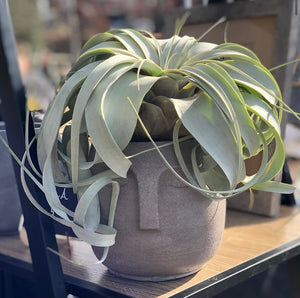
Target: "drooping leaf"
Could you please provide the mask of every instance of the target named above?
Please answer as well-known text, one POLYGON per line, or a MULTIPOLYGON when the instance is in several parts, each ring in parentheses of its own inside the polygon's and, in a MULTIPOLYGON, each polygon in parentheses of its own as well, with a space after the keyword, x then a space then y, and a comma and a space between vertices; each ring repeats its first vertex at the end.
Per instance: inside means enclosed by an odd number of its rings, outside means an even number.
POLYGON ((257 60, 243 53, 238 52, 233 50, 220 49, 216 49, 216 47, 211 50, 210 50, 196 54, 186 61, 185 65, 193 65, 198 62, 204 60, 221 60, 221 61, 225 58, 229 59, 229 58, 234 60, 235 61, 245 61, 250 63, 257 63, 257 60))
MULTIPOLYGON (((250 116, 246 108, 242 95, 239 90, 234 81, 229 75, 222 67, 215 63, 208 63, 209 69, 206 68, 205 71, 212 76, 213 76, 216 81, 222 88, 230 100, 232 104, 232 108, 234 109, 236 118, 238 123, 242 138, 245 143, 246 148, 249 153, 249 156, 255 155, 258 151, 260 144, 258 134, 250 116)), ((200 66, 203 68, 203 65, 200 66)))
POLYGON ((239 149, 235 138, 215 103, 206 93, 201 93, 194 98, 187 100, 175 99, 171 99, 182 122, 185 127, 199 143, 212 157, 223 170, 229 181, 230 185, 234 188, 238 182, 241 174, 240 171, 244 171, 244 169, 241 170, 239 149))
POLYGON ((72 215, 73 213, 63 206, 58 198, 57 191, 55 185, 53 169, 58 167, 58 162, 57 155, 55 151, 57 144, 57 137, 60 125, 60 120, 62 116, 68 100, 73 91, 78 88, 86 77, 98 63, 91 63, 72 76, 62 88, 57 96, 58 98, 53 103, 45 116, 43 123, 41 127, 37 145, 39 163, 43 173, 43 183, 47 200, 53 211, 62 217, 67 218, 67 214, 72 215))
POLYGON ((227 42, 219 45, 215 47, 215 50, 219 50, 219 49, 232 51, 239 52, 242 54, 246 55, 254 59, 259 63, 260 63, 260 61, 255 53, 249 49, 241 45, 234 43, 227 42))
MULTIPOLYGON (((94 91, 109 72, 115 71, 117 74, 117 70, 122 70, 126 72, 128 68, 136 60, 121 55, 117 55, 119 56, 114 56, 106 60, 97 67, 90 73, 82 86, 79 93, 75 104, 72 118, 71 141, 71 153, 72 163, 71 170, 73 185, 73 191, 76 192, 77 190, 78 175, 79 151, 79 134, 80 128, 82 124, 83 119, 88 123, 88 118, 83 118, 87 104, 91 96, 94 91)), ((120 168, 124 167, 127 168, 131 164, 123 157, 119 162, 120 168)), ((106 83, 110 83, 110 79, 106 79, 106 83)), ((94 118, 89 120, 92 121, 98 121, 94 118)))
POLYGON ((296 188, 295 187, 295 186, 289 184, 273 181, 268 181, 261 184, 257 184, 251 188, 254 188, 252 189, 263 191, 276 193, 289 194, 294 192, 296 188))
POLYGON ((121 177, 125 177, 131 163, 124 155, 121 150, 125 148, 129 142, 133 134, 136 124, 137 119, 127 101, 127 96, 132 99, 138 110, 143 98, 150 89, 153 84, 158 80, 158 77, 141 76, 139 79, 140 90, 137 89, 137 81, 136 74, 128 69, 120 73, 115 72, 105 78, 96 88, 86 108, 85 116, 88 129, 90 135, 97 152, 102 160, 115 172, 121 177), (121 113, 116 114, 115 111, 116 105, 121 113), (126 94, 119 91, 125 88, 127 90, 126 94))
POLYGON ((257 63, 253 64, 245 61, 225 61, 222 65, 233 79, 246 89, 249 88, 254 90, 261 95, 268 101, 272 104, 277 104, 277 98, 281 98, 280 90, 275 80, 267 70, 257 63))
POLYGON ((281 133, 280 125, 279 121, 273 109, 265 102, 259 98, 253 95, 246 92, 242 92, 243 97, 245 101, 246 106, 247 105, 249 110, 258 115, 267 122, 273 127, 274 127, 279 134, 281 133))
MULTIPOLYGON (((187 61, 195 61, 195 59, 191 59, 196 55, 200 55, 199 54, 207 52, 212 50, 217 47, 217 44, 206 42, 198 42, 194 44, 193 45, 188 52, 187 61), (189 60, 190 59, 192 60, 189 60)), ((189 65, 189 62, 185 63, 188 65, 189 65)), ((195 63, 191 63, 191 65, 193 64, 195 63)))
POLYGON ((80 55, 88 50, 93 47, 99 44, 101 44, 113 38, 113 34, 109 32, 105 32, 103 33, 99 33, 90 38, 84 45, 81 50, 80 55))
POLYGON ((263 176, 259 182, 262 183, 267 181, 275 177, 279 173, 283 166, 285 158, 284 147, 280 134, 281 133, 280 128, 279 120, 274 112, 267 104, 260 100, 256 97, 252 95, 245 93, 244 95, 245 101, 251 110, 253 112, 257 115, 269 126, 271 131, 272 131, 272 135, 275 140, 274 151, 272 156, 269 160, 263 176))

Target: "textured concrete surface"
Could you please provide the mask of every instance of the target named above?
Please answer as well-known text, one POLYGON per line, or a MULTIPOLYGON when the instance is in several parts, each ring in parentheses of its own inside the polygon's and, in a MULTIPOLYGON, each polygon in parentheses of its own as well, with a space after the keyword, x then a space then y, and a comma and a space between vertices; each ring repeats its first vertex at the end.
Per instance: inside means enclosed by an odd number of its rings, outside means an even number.
MULTIPOLYGON (((113 271, 131 278, 146 280, 163 280, 189 274, 198 270, 212 257, 218 248, 223 234, 226 206, 226 201, 212 201, 204 197, 196 191, 185 185, 176 178, 165 165, 155 150, 144 154, 138 155, 132 160, 133 164, 128 174, 128 179, 120 179, 121 191, 116 211, 115 226, 118 232, 116 238, 116 244, 110 248, 108 257, 104 264, 113 271)), ((162 149, 168 160, 176 170, 180 171, 173 152, 173 148, 169 146, 162 149)), ((133 145, 125 152, 129 155, 146 149, 149 144, 140 142, 133 145)), ((107 207, 105 202, 110 201, 103 198, 101 205, 103 212, 107 207)))

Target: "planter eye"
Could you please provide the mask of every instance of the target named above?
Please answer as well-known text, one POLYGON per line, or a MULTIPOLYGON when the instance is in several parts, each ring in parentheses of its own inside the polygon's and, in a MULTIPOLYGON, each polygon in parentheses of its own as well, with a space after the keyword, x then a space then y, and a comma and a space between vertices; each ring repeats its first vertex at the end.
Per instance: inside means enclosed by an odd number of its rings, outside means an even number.
MULTIPOLYGON (((169 187, 180 188, 187 188, 189 187, 176 178, 170 170, 166 170, 162 172, 159 177, 159 181, 160 187, 169 186, 169 187)), ((180 167, 174 168, 176 172, 178 172, 182 177, 183 175, 183 173, 180 167)))

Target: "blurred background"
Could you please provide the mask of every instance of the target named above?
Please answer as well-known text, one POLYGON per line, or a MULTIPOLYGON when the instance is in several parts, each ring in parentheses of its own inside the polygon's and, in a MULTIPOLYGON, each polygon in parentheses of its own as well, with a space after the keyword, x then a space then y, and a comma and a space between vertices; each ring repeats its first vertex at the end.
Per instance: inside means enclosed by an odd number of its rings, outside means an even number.
POLYGON ((165 20, 164 16, 168 12, 180 7, 188 9, 198 5, 206 6, 216 2, 234 2, 231 0, 227 1, 209 0, 89 0, 9 0, 10 7, 16 38, 19 45, 19 54, 21 62, 21 68, 24 78, 30 72, 37 69, 45 75, 55 87, 57 86, 62 77, 66 74, 72 63, 78 56, 81 46, 92 36, 97 33, 106 31, 112 28, 126 28, 128 27, 140 30, 146 30, 153 33, 158 37, 162 36, 165 20))
POLYGON ((142 1, 136 0, 70 0, 66 1, 62 0, 10 0, 9 3, 17 41, 20 47, 21 60, 27 60, 22 71, 25 76, 30 70, 37 68, 46 75, 52 84, 57 85, 62 77, 66 74, 71 64, 78 55, 81 47, 90 37, 97 33, 106 31, 112 28, 125 28, 129 27, 141 30, 145 30, 159 34, 162 30, 164 25, 164 20, 163 15, 174 8, 195 5, 203 1, 158 0, 146 0, 142 1))

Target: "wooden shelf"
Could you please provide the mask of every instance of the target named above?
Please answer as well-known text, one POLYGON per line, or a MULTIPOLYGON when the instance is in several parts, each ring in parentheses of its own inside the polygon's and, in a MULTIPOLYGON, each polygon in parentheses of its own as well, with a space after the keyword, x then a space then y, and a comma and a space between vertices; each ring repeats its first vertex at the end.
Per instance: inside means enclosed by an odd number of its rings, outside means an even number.
MULTIPOLYGON (((164 282, 138 282, 115 277, 101 264, 94 265, 97 261, 89 245, 72 238, 69 246, 65 237, 57 236, 61 254, 76 262, 90 265, 81 266, 70 263, 62 259, 62 264, 66 282, 73 294, 85 297, 89 292, 89 297, 97 297, 101 295, 108 297, 153 297, 169 297, 174 295, 181 297, 195 293, 210 294, 216 294, 237 283, 273 266, 300 254, 300 208, 282 206, 279 218, 270 218, 229 210, 227 212, 226 227, 221 245, 216 255, 206 264, 202 270, 191 276, 176 280, 164 282)), ((24 278, 31 279, 31 259, 29 249, 17 236, 0 238, 0 268, 6 267, 7 271, 16 272, 24 278), (23 276, 27 269, 29 275, 23 276)))

